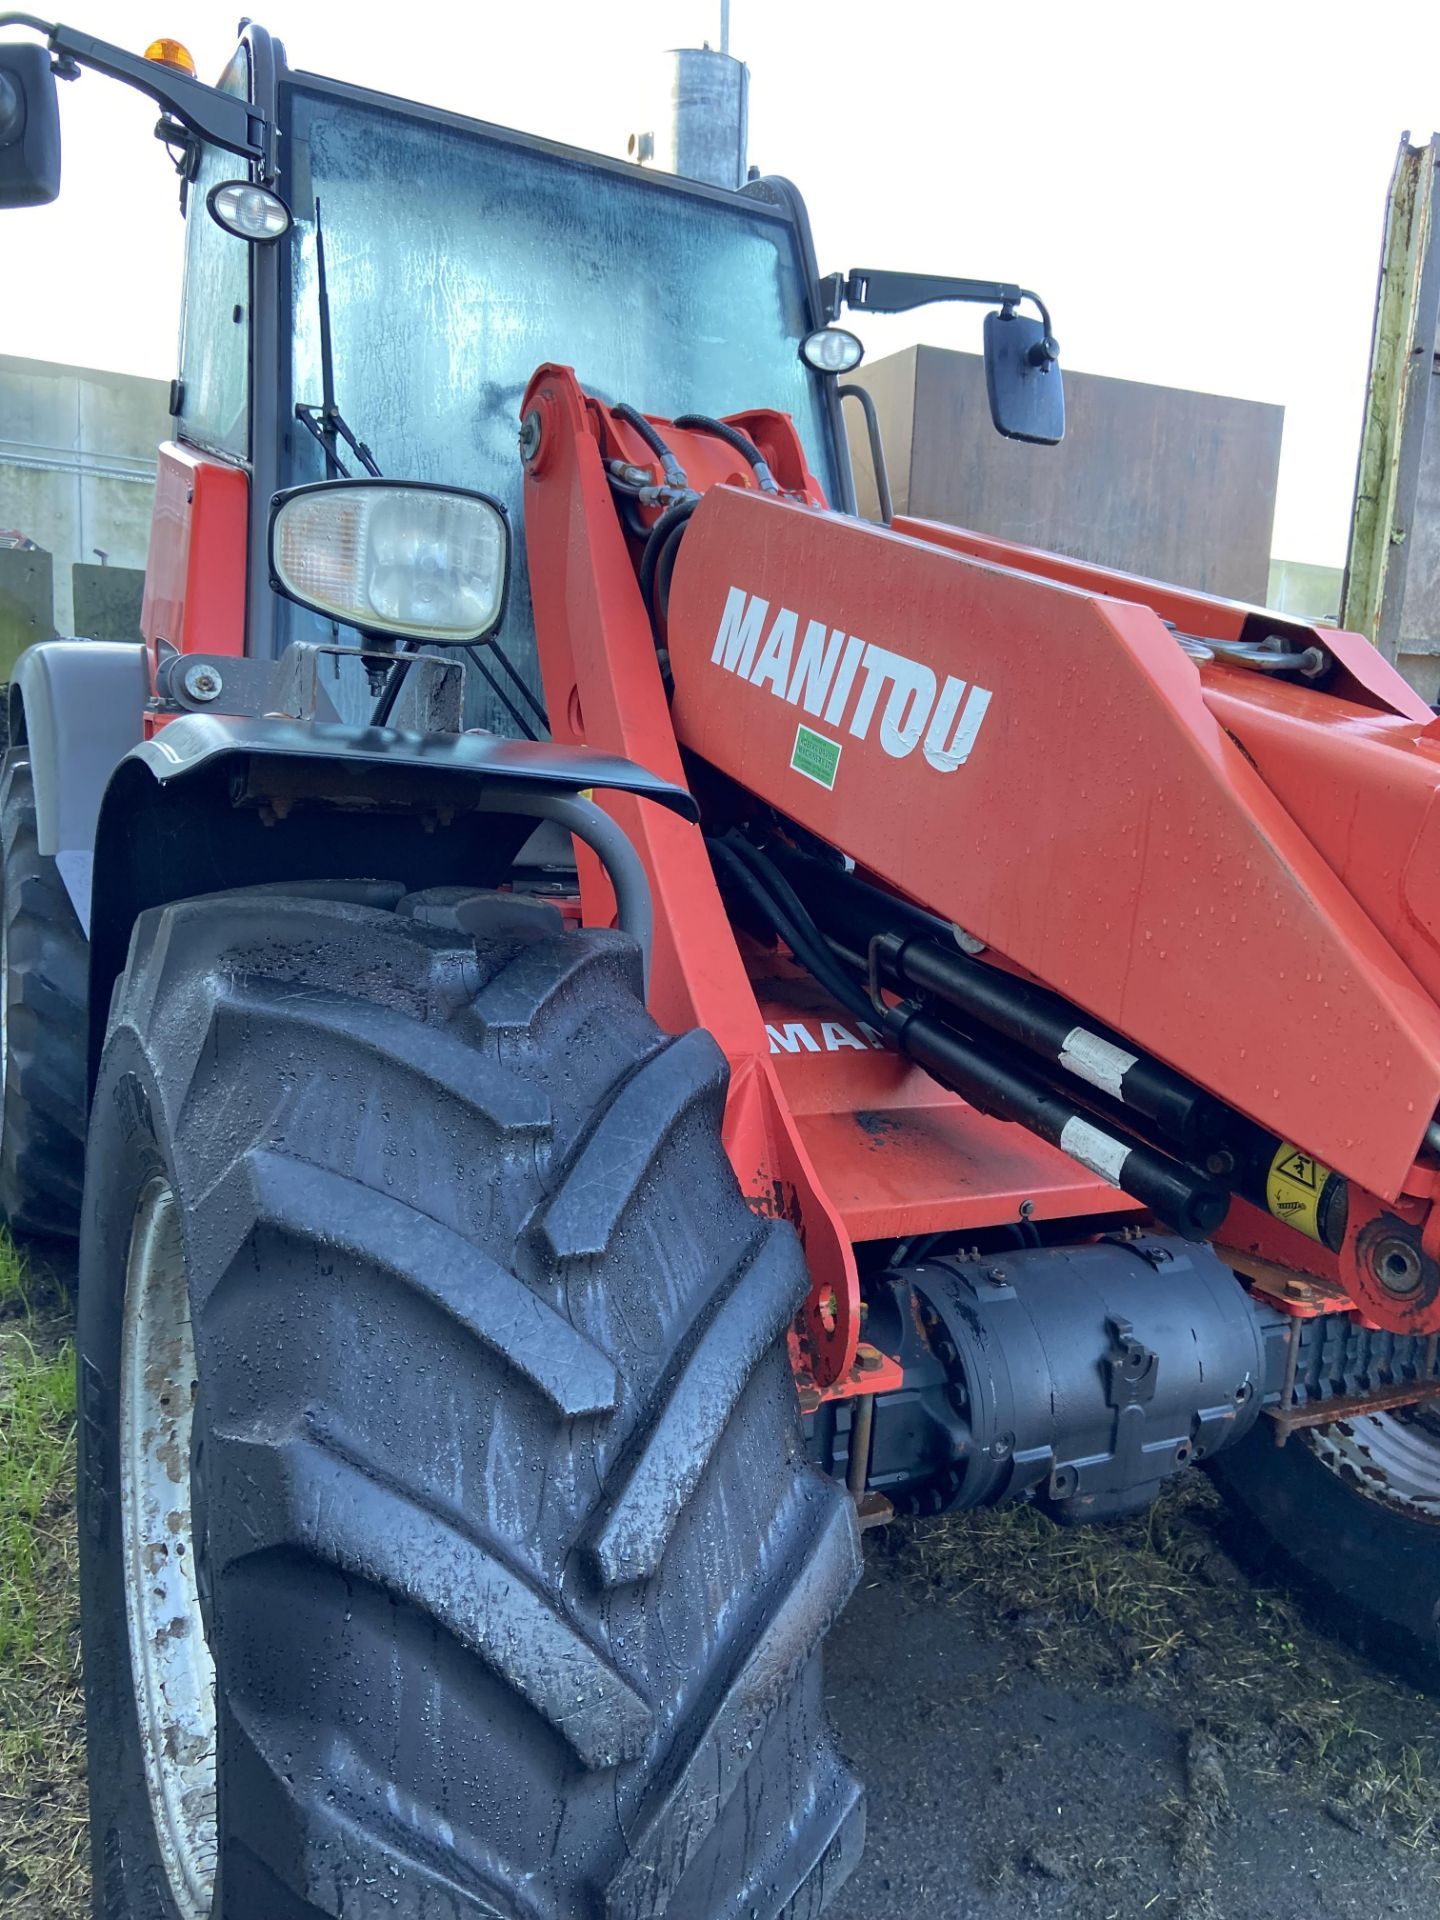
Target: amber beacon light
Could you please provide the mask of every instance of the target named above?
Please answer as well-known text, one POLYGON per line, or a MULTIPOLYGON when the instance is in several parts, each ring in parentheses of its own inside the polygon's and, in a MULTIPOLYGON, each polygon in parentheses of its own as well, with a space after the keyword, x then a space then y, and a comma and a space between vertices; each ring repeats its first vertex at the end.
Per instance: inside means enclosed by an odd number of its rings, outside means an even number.
POLYGON ((146 48, 144 57, 148 60, 187 74, 192 78, 196 76, 196 65, 193 57, 187 48, 178 40, 167 37, 160 37, 151 42, 146 48))

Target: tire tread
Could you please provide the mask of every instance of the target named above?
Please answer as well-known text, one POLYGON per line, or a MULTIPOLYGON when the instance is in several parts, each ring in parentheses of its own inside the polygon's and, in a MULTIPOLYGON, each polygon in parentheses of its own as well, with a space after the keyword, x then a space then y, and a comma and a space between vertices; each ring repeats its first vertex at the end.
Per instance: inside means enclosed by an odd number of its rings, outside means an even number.
POLYGON ((410 1920, 492 1913, 514 1920, 810 1920, 854 1861, 862 1802, 824 1724, 817 1643, 859 1575, 858 1535, 849 1499, 805 1462, 785 1338, 806 1281, 790 1227, 757 1219, 744 1202, 720 1141, 726 1064, 708 1035, 662 1036, 637 1002, 638 955, 621 935, 557 932, 548 918, 450 898, 318 899, 259 890, 142 915, 102 1067, 97 1113, 121 1109, 106 1083, 142 1072, 153 1090, 139 1104, 169 1137, 187 1230, 205 1429, 209 1555, 220 1643, 250 1650, 222 1681, 222 1887, 255 1888, 284 1919, 371 1913, 363 1887, 383 1876, 386 1913, 410 1920), (320 1783, 345 1752, 350 1794, 327 1800, 320 1783), (499 1811, 523 1787, 534 1813, 499 1811))
POLYGON ((7 967, 0 988, 8 997, 8 1046, 0 1137, 0 1213, 15 1233, 63 1239, 73 1238, 78 1230, 84 1159, 87 1031, 88 943, 54 860, 39 851, 31 768, 23 749, 10 749, 0 781, 0 838, 7 967))

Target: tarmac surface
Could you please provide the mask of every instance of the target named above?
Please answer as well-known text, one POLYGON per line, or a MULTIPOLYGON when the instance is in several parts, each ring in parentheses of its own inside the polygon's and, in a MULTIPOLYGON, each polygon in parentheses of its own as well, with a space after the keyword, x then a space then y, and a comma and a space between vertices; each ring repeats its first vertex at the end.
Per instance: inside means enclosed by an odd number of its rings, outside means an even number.
MULTIPOLYGON (((868 1536, 866 1576, 828 1644, 827 1697, 843 1744, 868 1787, 868 1837, 864 1860, 831 1911, 834 1920, 1030 1920, 1355 1920, 1383 1915, 1432 1920, 1440 1913, 1440 1866, 1435 1835, 1391 1824, 1364 1806, 1363 1737, 1359 1781, 1337 1799, 1335 1778, 1283 1741, 1256 1764, 1239 1763, 1206 1732, 1212 1701, 1187 1685, 1185 1660, 1164 1676, 1144 1665, 1099 1680, 1091 1667, 1067 1677, 1066 1629, 1041 1615, 1000 1613, 980 1595, 948 1592, 933 1582, 893 1531, 868 1536)), ((1426 1743, 1440 1730, 1440 1705, 1405 1692, 1338 1649, 1324 1684, 1355 1702, 1345 1725, 1387 1727, 1398 1711, 1426 1743)), ((1319 1639, 1303 1650, 1307 1671, 1329 1656, 1319 1639)))

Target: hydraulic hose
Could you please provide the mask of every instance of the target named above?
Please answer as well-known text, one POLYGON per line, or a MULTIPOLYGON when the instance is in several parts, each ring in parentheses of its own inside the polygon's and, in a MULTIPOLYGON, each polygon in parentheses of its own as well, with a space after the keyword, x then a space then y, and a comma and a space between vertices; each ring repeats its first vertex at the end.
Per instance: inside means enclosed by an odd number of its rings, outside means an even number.
POLYGON ((646 871, 628 836, 599 806, 579 793, 547 793, 500 788, 482 793, 477 802, 478 811, 514 814, 557 822, 589 847, 599 859, 615 895, 617 924, 636 941, 641 950, 645 986, 648 993, 653 943, 653 905, 646 871))
POLYGON ((610 474, 609 479, 613 500, 622 523, 630 534, 642 541, 648 537, 649 527, 640 516, 638 509, 639 488, 630 488, 610 474))
POLYGON ((660 462, 668 484, 679 489, 687 487, 686 476, 675 455, 653 425, 635 408, 628 403, 622 402, 611 408, 612 414, 623 421, 635 431, 660 462))
POLYGON ((642 599, 648 613, 654 615, 653 593, 658 565, 666 539, 672 530, 683 525, 694 510, 697 503, 694 498, 675 502, 664 511, 651 527, 642 557, 639 573, 639 585, 642 599))
MULTIPOLYGON (((835 944, 817 924, 810 909, 800 897, 784 873, 768 853, 741 835, 733 834, 727 842, 757 876, 791 922, 804 930, 812 943, 819 946, 834 968, 840 965, 835 956, 835 944)), ((862 991, 856 982, 854 991, 862 991)))
POLYGON ((1203 1158, 1232 1125, 1228 1110, 1201 1087, 1135 1047, 1051 990, 966 955, 956 947, 952 929, 944 922, 827 864, 784 847, 777 850, 778 863, 804 887, 809 908, 826 934, 865 954, 874 940, 876 960, 897 988, 932 995, 952 1006, 967 1020, 1020 1046, 1051 1070, 1056 1068, 1133 1110, 1138 1120, 1152 1122, 1183 1155, 1203 1158))
POLYGON ((706 843, 732 880, 826 990, 857 1017, 885 1031, 892 1044, 982 1110, 1023 1125, 1149 1207, 1156 1216, 1188 1239, 1204 1238, 1216 1230, 1229 1204, 1226 1192, 1203 1175, 1097 1118, 1057 1088, 982 1043, 958 1034, 921 1009, 903 1005, 883 1011, 844 972, 793 890, 778 876, 767 886, 766 857, 739 837, 706 843))
MULTIPOLYGON (((1080 1116, 1128 1150, 1140 1141, 1185 1183, 1200 1182, 1206 1193, 1233 1191, 1288 1225, 1296 1222, 1282 1207, 1288 1192, 1274 1176, 1297 1157, 1297 1150, 1055 993, 960 952, 948 924, 833 864, 776 841, 772 862, 788 886, 790 918, 803 913, 815 939, 863 964, 867 958, 896 993, 921 995, 915 1023, 902 1032, 872 1006, 868 1016, 896 1044, 981 1107, 991 1068, 1048 1090, 1071 1116, 1080 1116), (1004 1042, 1023 1051, 1017 1059, 1001 1049, 1004 1042), (934 1059, 920 1049, 934 1044, 934 1059)), ((1338 1252, 1346 1231, 1347 1182, 1331 1169, 1319 1168, 1322 1183, 1312 1226, 1299 1229, 1338 1252)), ((1024 1119, 1042 1137, 1055 1139, 1053 1128, 1024 1119)), ((1146 1200, 1127 1169, 1125 1188, 1146 1200)), ((1145 1163, 1132 1157, 1126 1164, 1142 1177, 1145 1163)))
POLYGON ((779 933, 799 961, 835 999, 858 1017, 873 1022, 876 1013, 861 987, 849 980, 806 915, 802 921, 793 920, 767 886, 764 879, 751 868, 737 850, 737 843, 707 838, 706 847, 760 915, 762 922, 779 933))
POLYGON ((655 612, 668 637, 668 615, 671 584, 674 568, 689 519, 677 523, 666 536, 660 550, 655 572, 655 612))
POLYGON ((727 423, 712 417, 696 414, 676 416, 674 423, 679 429, 706 433, 721 440, 739 454, 752 468, 761 491, 778 495, 780 490, 768 465, 755 442, 747 435, 727 423))

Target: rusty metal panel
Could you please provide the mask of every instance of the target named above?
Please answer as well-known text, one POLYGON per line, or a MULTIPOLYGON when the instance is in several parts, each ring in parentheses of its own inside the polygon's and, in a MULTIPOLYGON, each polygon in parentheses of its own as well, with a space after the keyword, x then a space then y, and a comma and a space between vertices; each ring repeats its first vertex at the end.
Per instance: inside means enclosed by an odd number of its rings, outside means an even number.
POLYGON ((36 546, 25 549, 0 548, 0 684, 8 682, 17 656, 27 647, 54 637, 53 604, 53 561, 51 553, 36 546))
POLYGON ((141 640, 141 611, 145 578, 145 570, 121 566, 77 563, 72 567, 72 593, 76 634, 86 638, 121 642, 141 640))
MULTIPOLYGON (((881 415, 898 509, 1212 593, 1264 604, 1283 422, 1281 406, 1066 371, 1067 435, 1060 447, 1044 448, 1003 440, 990 424, 981 357, 923 346, 862 368, 856 377, 870 387, 881 415)), ((849 421, 853 446, 862 428, 858 418, 849 421)))

